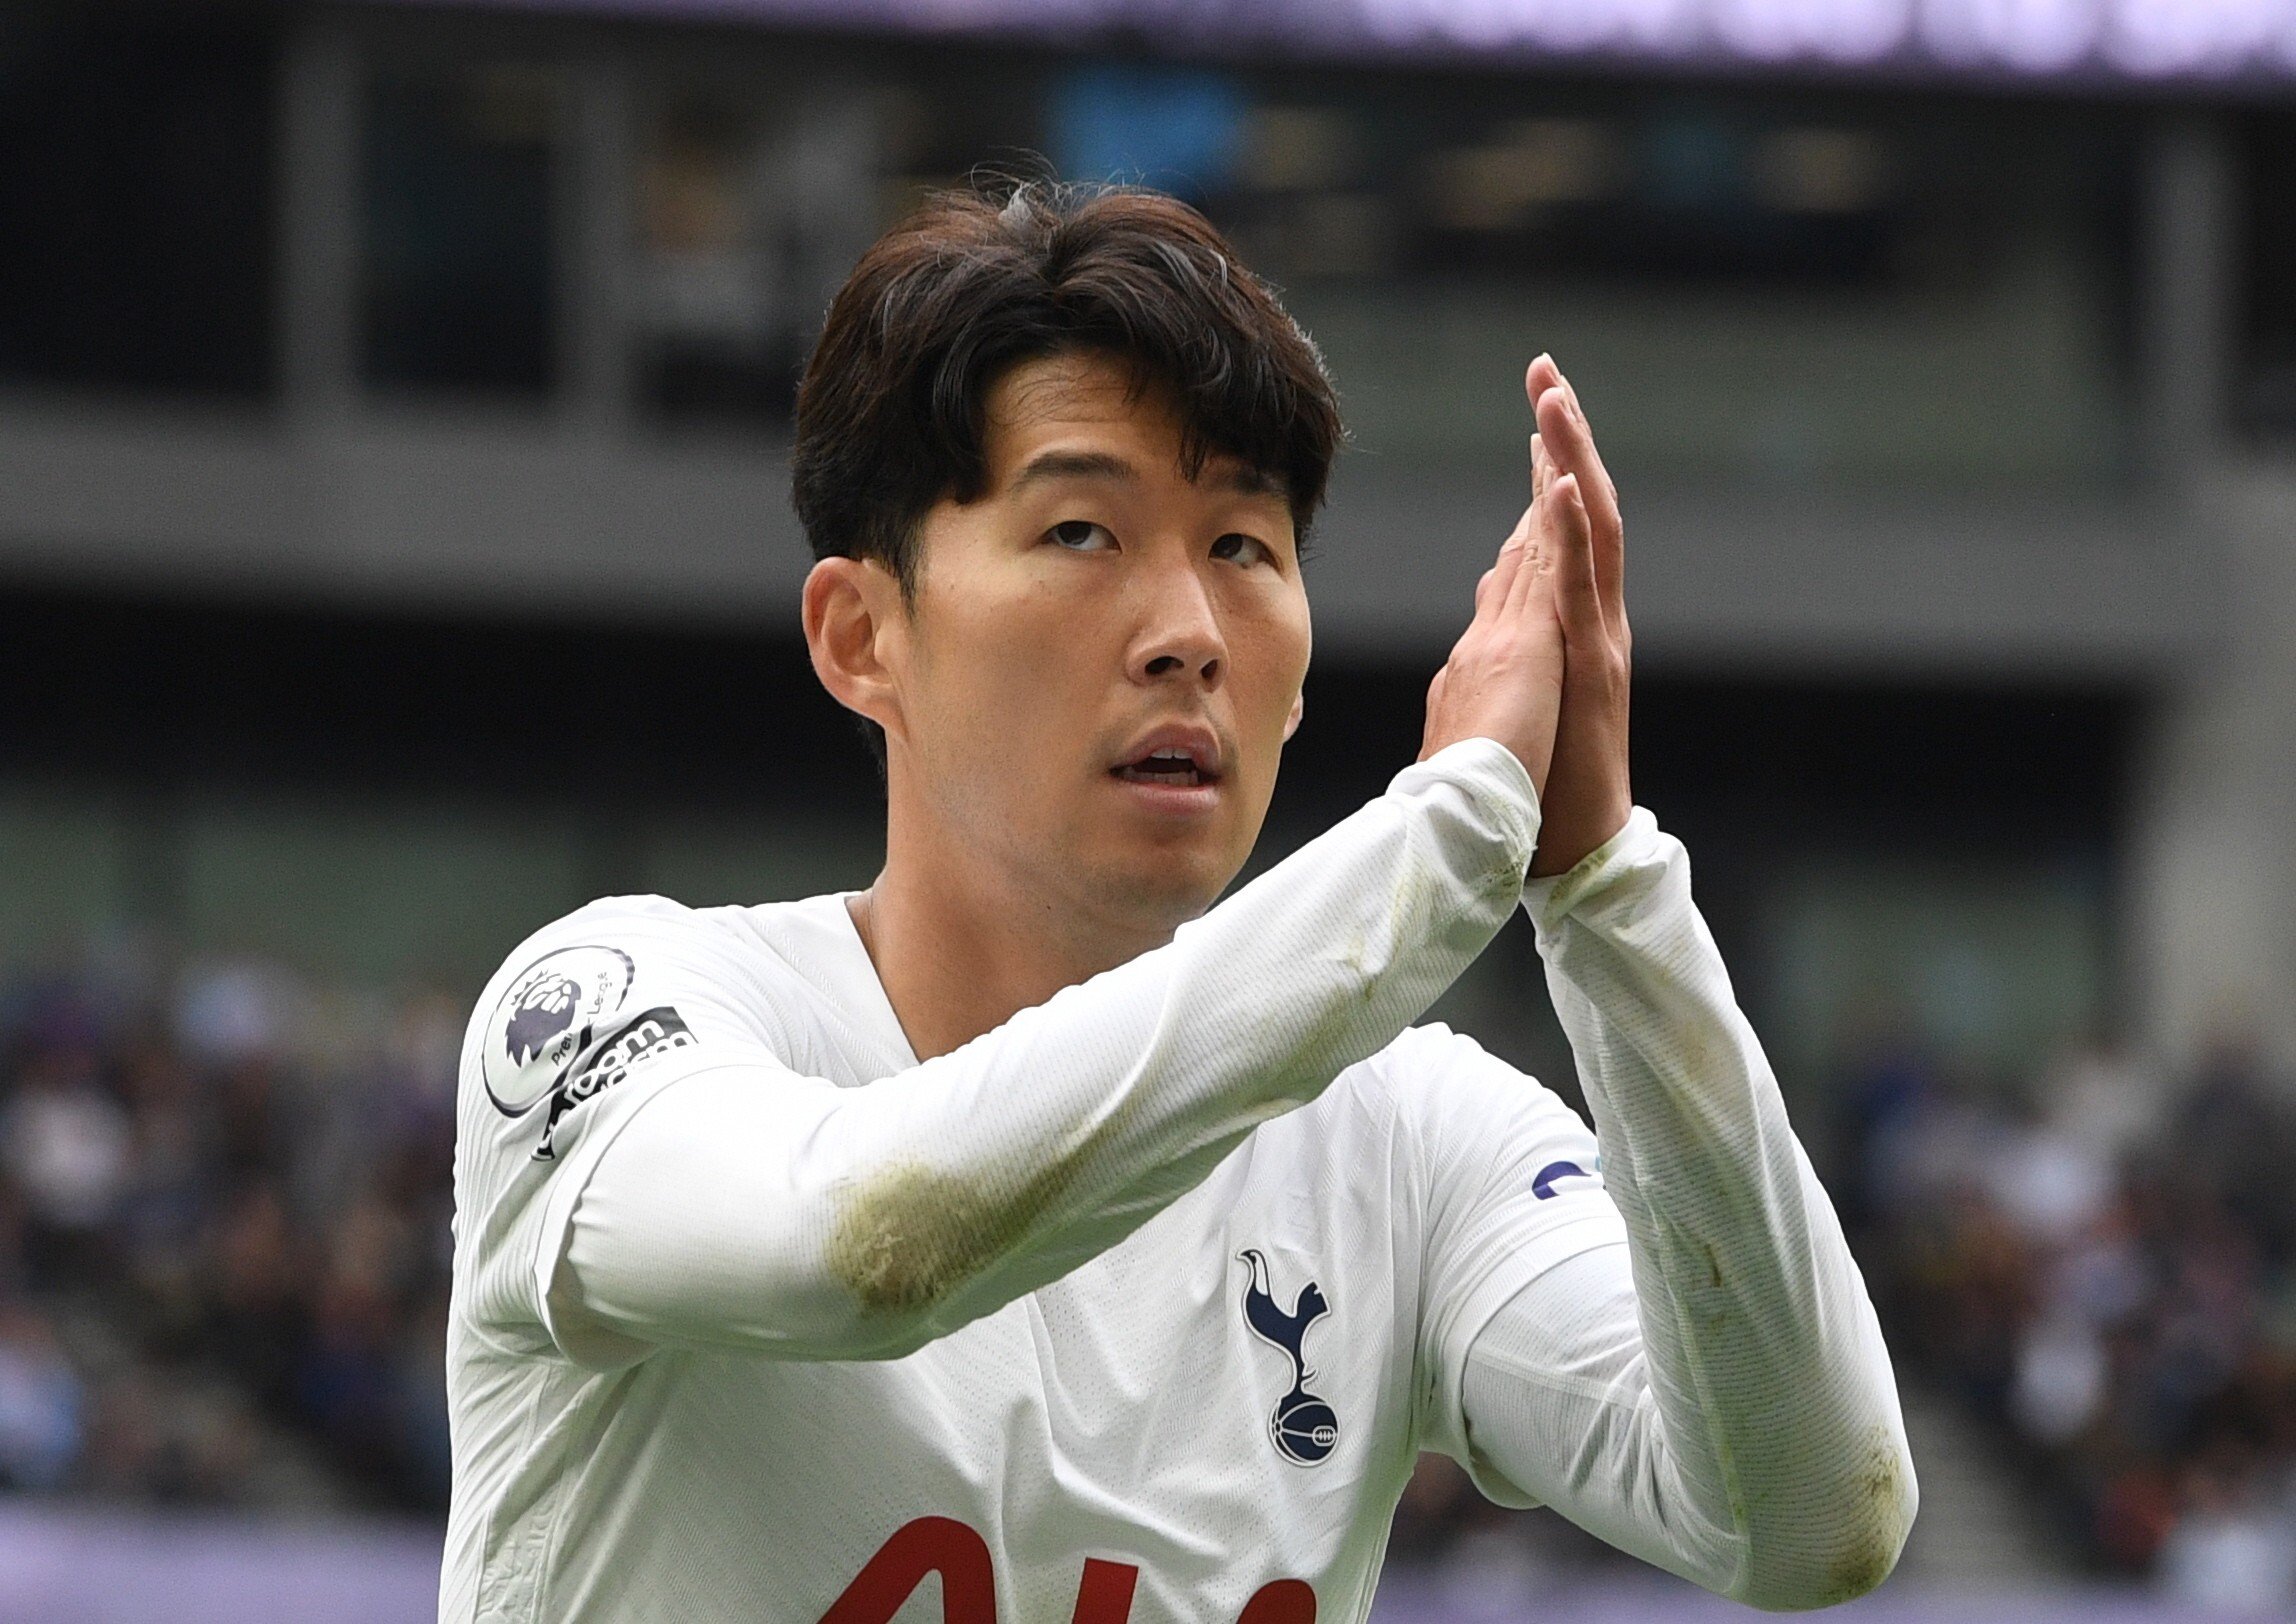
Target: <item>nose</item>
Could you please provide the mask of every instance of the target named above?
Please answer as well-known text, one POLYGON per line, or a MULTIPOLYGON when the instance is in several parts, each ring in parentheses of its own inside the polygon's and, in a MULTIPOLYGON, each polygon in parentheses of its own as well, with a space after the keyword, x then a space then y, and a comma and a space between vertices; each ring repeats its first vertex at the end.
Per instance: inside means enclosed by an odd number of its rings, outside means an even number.
POLYGON ((1134 681, 1151 684, 1175 681, 1198 683, 1207 690, 1218 686, 1225 673, 1226 642, 1210 594, 1197 570, 1185 562, 1155 571, 1153 578, 1144 584, 1147 610, 1128 663, 1134 681))

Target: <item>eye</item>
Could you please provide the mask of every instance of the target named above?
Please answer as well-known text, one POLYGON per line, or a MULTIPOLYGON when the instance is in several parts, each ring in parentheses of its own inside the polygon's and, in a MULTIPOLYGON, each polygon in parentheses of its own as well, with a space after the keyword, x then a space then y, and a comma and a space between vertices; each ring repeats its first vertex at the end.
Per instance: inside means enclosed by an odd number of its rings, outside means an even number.
POLYGON ((1248 565, 1259 563, 1274 564, 1274 553, 1266 544, 1251 536, 1236 531, 1220 536, 1213 544, 1210 554, 1215 558, 1229 560, 1248 565))
POLYGON ((1045 534, 1045 539, 1066 550, 1077 552, 1093 552, 1111 550, 1115 544, 1114 536, 1104 525, 1079 519, 1072 519, 1055 524, 1045 534))

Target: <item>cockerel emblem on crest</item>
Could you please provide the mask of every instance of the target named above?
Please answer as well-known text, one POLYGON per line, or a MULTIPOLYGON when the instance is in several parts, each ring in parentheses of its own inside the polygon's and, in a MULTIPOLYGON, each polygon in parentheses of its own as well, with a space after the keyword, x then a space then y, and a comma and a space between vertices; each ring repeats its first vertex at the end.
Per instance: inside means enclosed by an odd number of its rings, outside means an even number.
POLYGON ((1269 1419, 1269 1435, 1279 1453, 1295 1464, 1311 1467, 1327 1458, 1337 1443, 1337 1416, 1328 1402, 1306 1390, 1306 1382, 1316 1374, 1304 1364, 1303 1346, 1308 1327, 1331 1311, 1329 1303, 1314 1280, 1303 1285, 1288 1312, 1279 1307, 1271 1291, 1266 1260, 1258 1250, 1246 1248, 1238 1256, 1250 1269, 1242 1304, 1245 1323, 1255 1335, 1285 1355, 1294 1374, 1290 1389, 1278 1402, 1269 1419))

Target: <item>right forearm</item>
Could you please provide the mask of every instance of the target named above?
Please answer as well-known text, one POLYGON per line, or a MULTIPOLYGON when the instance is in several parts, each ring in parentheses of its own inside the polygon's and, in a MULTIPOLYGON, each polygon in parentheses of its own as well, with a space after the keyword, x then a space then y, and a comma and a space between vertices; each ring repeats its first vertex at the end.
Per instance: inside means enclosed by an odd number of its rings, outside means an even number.
POLYGON ((1257 1124, 1315 1098, 1338 1072, 1388 1043, 1475 957, 1513 908, 1537 830, 1536 806, 1519 763, 1486 740, 1406 772, 1385 795, 1178 933, 1173 943, 1062 993, 951 1053, 856 1090, 729 1070, 687 1078, 637 1115, 599 1164, 577 1207, 567 1261, 586 1308, 606 1324, 643 1339, 758 1346, 797 1357, 892 1356, 957 1327, 1097 1256, 1201 1179, 1257 1124))

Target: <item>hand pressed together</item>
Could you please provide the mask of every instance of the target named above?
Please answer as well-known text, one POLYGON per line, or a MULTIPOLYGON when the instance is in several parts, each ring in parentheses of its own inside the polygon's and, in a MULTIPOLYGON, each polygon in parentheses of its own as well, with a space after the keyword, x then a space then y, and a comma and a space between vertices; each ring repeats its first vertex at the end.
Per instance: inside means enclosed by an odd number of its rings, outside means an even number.
POLYGON ((1616 494, 1574 391, 1550 357, 1542 354, 1527 370, 1525 384, 1538 426, 1531 439, 1532 500, 1477 587, 1475 616, 1430 686, 1421 760, 1462 737, 1489 736, 1508 746, 1525 765, 1541 799, 1541 830, 1530 872, 1535 877, 1563 873, 1618 832, 1632 810, 1628 741, 1631 638, 1623 597, 1623 528, 1616 494))

